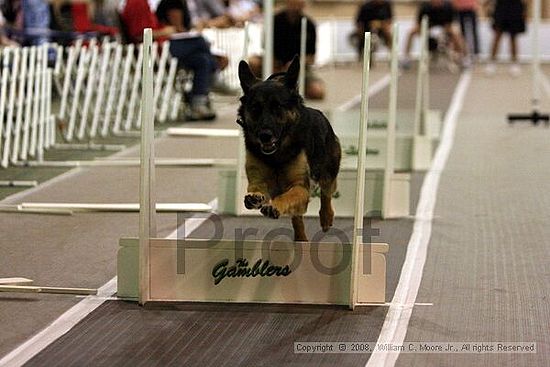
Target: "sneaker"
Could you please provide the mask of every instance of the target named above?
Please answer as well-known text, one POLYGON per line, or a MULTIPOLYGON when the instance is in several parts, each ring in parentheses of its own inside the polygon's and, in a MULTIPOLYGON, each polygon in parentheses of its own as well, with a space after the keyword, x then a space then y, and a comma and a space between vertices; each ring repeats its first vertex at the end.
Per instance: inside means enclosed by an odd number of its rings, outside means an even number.
POLYGON ((495 64, 490 62, 491 63, 487 63, 487 64, 485 67, 485 74, 488 76, 493 76, 496 72, 496 68, 495 64))
POLYGON ((210 121, 216 119, 216 113, 212 108, 210 102, 206 96, 195 96, 192 101, 189 109, 187 112, 185 119, 187 121, 210 121))
POLYGON ((411 67, 411 60, 407 57, 406 57, 402 59, 399 64, 402 69, 405 70, 409 70, 411 67))
POLYGON ((522 71, 520 66, 516 63, 515 63, 511 65, 509 69, 509 73, 514 77, 517 77, 521 75, 522 71))

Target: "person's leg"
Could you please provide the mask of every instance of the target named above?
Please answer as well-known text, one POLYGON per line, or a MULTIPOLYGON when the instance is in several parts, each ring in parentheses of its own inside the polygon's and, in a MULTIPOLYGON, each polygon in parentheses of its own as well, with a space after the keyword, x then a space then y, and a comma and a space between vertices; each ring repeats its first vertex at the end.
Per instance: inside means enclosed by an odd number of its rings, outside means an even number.
POLYGON ((454 29, 452 24, 448 24, 444 26, 444 28, 445 32, 449 38, 451 42, 451 45, 455 52, 457 52, 460 56, 464 56, 466 54, 464 44, 464 40, 463 38, 456 29, 454 29))
POLYGON ((500 42, 502 35, 502 31, 499 29, 495 29, 494 34, 493 42, 491 52, 491 61, 496 61, 496 59, 498 52, 500 42))
POLYGON ((517 49, 516 34, 512 33, 510 33, 510 42, 511 56, 511 60, 513 63, 517 63, 517 49))
POLYGON ((479 55, 480 51, 479 44, 478 30, 477 23, 477 15, 476 11, 471 11, 470 13, 472 36, 473 37, 474 53, 476 56, 479 55))
POLYGON ((193 72, 193 84, 191 92, 191 120, 207 119, 211 119, 215 118, 215 114, 209 104, 208 96, 209 92, 216 61, 209 51, 205 51, 204 46, 204 41, 197 39, 189 39, 170 42, 170 53, 177 58, 180 64, 193 72))
POLYGON ((408 59, 410 57, 410 53, 412 46, 413 39, 418 35, 420 30, 418 25, 414 25, 416 26, 409 32, 406 44, 405 55, 408 59))

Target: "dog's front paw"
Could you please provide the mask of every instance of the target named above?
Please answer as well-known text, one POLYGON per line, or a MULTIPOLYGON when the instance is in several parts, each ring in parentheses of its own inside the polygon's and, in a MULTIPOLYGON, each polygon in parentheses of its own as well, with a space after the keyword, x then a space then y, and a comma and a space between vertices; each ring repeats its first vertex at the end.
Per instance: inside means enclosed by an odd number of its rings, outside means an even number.
POLYGON ((266 201, 265 195, 262 194, 258 192, 253 192, 255 193, 247 193, 245 196, 244 200, 244 204, 247 209, 258 209, 262 207, 262 206, 266 201))
POLYGON ((327 232, 333 224, 334 216, 334 212, 331 207, 329 210, 320 210, 319 214, 320 216, 320 224, 322 228, 323 232, 327 232))
POLYGON ((275 219, 279 218, 280 214, 279 210, 275 207, 272 205, 265 205, 261 207, 260 211, 264 216, 275 219))

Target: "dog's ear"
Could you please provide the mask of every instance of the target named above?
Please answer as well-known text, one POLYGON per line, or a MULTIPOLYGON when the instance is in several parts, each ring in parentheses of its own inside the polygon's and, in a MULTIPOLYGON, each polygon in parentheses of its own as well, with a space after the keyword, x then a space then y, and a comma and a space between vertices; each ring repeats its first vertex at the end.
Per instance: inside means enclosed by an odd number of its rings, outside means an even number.
POLYGON ((288 68, 285 78, 285 85, 292 90, 297 88, 297 83, 300 70, 300 60, 298 55, 295 55, 288 68))
POLYGON ((250 88, 255 84, 261 80, 255 77, 250 68, 247 62, 243 60, 240 60, 238 72, 240 83, 244 93, 247 94, 250 88))

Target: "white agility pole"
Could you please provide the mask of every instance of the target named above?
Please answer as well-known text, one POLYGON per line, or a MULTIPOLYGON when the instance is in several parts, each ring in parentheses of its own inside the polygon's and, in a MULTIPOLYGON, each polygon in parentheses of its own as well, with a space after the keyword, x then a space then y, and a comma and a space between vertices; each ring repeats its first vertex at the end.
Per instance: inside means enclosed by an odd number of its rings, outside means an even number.
POLYGON ((88 55, 91 51, 87 48, 83 48, 80 53, 79 63, 78 64, 76 80, 73 94, 71 110, 69 120, 65 137, 66 137, 67 141, 71 141, 73 139, 77 115, 80 102, 80 95, 82 87, 86 74, 86 68, 88 61, 88 55))
POLYGON ((68 102, 68 98, 70 91, 72 87, 72 75, 73 69, 77 59, 77 48, 74 46, 70 46, 68 52, 67 61, 65 69, 65 75, 59 111, 58 116, 62 120, 64 120, 66 114, 68 102))
POLYGON ((60 80, 61 76, 61 72, 63 60, 63 46, 57 44, 56 49, 56 58, 53 73, 53 77, 55 81, 55 85, 58 92, 60 94, 62 93, 63 87, 60 80))
POLYGON ((131 126, 138 127, 138 123, 132 123, 134 118, 135 112, 135 106, 137 102, 140 83, 141 81, 141 68, 143 56, 143 44, 138 45, 138 55, 134 70, 134 76, 132 88, 127 113, 125 125, 128 131, 131 126))
POLYGON ((300 49, 300 60, 299 83, 299 93, 301 96, 305 96, 306 70, 306 52, 307 30, 307 17, 303 16, 301 19, 301 26, 300 49))
POLYGON ((95 102, 94 110, 89 134, 92 139, 97 135, 100 116, 104 106, 105 86, 108 75, 108 69, 110 62, 111 49, 112 47, 111 43, 103 43, 101 49, 102 54, 101 58, 100 69, 99 81, 97 87, 97 94, 95 102))
POLYGON ((264 9, 264 53, 262 67, 262 73, 263 79, 268 78, 273 72, 273 8, 273 0, 263 0, 264 9))
MULTIPOLYGON (((25 167, 136 167, 140 165, 140 159, 99 159, 93 160, 69 161, 33 161, 17 162, 14 166, 25 167)), ((190 167, 203 167, 234 167, 237 163, 237 159, 211 158, 159 158, 155 160, 155 166, 162 167, 190 167)))
POLYGON ((27 71, 29 48, 24 46, 21 51, 21 59, 19 77, 19 87, 17 99, 17 106, 15 127, 14 132, 14 136, 13 147, 11 151, 11 155, 10 160, 13 164, 16 162, 20 150, 21 140, 21 136, 25 105, 25 93, 27 77, 27 71))
POLYGON ((3 125, 6 108, 8 85, 9 70, 9 66, 10 48, 4 48, 2 52, 2 75, 0 89, 0 152, 2 151, 2 147, 4 143, 3 140, 5 138, 3 125))
POLYGON ((205 128, 167 128, 166 132, 168 136, 196 137, 239 137, 239 129, 231 129, 211 128, 213 129, 205 128))
POLYGON ((143 83, 141 105, 141 117, 142 121, 141 126, 141 142, 140 159, 141 163, 140 174, 140 209, 139 242, 140 249, 139 254, 139 282, 140 298, 139 303, 143 305, 150 297, 150 238, 156 238, 156 219, 154 191, 154 180, 155 176, 154 157, 154 109, 153 105, 154 95, 153 77, 152 42, 152 30, 149 28, 144 30, 143 45, 143 64, 142 75, 143 83))
POLYGON ((10 180, 0 180, 0 186, 5 187, 34 187, 38 185, 38 181, 30 181, 10 180))
POLYGON ((116 134, 120 132, 120 125, 121 125, 124 108, 128 99, 127 92, 128 83, 130 76, 130 72, 132 64, 134 57, 134 46, 135 45, 131 44, 126 47, 126 57, 124 61, 122 79, 120 86, 119 96, 117 105, 116 110, 114 123, 112 131, 116 134))
POLYGON ((29 150, 30 138, 32 115, 33 109, 32 109, 34 98, 35 79, 36 50, 36 46, 31 46, 29 53, 29 66, 27 83, 27 87, 25 109, 25 115, 23 127, 23 136, 22 140, 20 158, 26 162, 28 156, 29 150))
POLYGON ((46 124, 46 97, 45 99, 46 91, 47 68, 48 52, 48 44, 43 44, 39 51, 42 55, 40 68, 41 72, 39 77, 41 81, 40 84, 40 93, 39 106, 40 104, 37 144, 37 148, 36 152, 38 160, 42 160, 45 146, 45 142, 47 141, 46 135, 47 131, 45 124, 46 124))
POLYGON ((8 167, 12 136, 12 130, 14 119, 14 111, 16 102, 17 84, 19 77, 19 72, 20 48, 13 48, 12 50, 11 67, 9 72, 10 74, 9 93, 7 111, 7 116, 6 121, 0 120, 0 126, 5 122, 4 131, 4 141, 2 153, 0 165, 5 168, 8 167))
MULTIPOLYGON (((49 203, 41 202, 29 203, 25 202, 19 205, 22 209, 29 210, 69 210, 73 212, 140 212, 140 203, 49 203)), ((212 210, 212 207, 206 204, 196 203, 158 203, 152 206, 153 210, 164 213, 191 212, 203 212, 212 210)))
POLYGON ((366 165, 367 135, 368 107, 368 93, 369 83, 371 35, 370 32, 365 32, 363 63, 362 95, 359 134, 358 152, 356 194, 354 216, 354 232, 352 244, 351 258, 350 277, 349 308, 353 310, 357 304, 358 296, 358 289, 357 274, 359 271, 359 256, 360 246, 363 246, 363 237, 362 233, 363 229, 364 214, 366 165))
POLYGON ((156 77, 154 81, 154 99, 153 101, 154 111, 153 111, 155 118, 159 109, 158 106, 158 102, 163 86, 164 77, 166 69, 166 65, 169 55, 169 42, 164 42, 162 46, 160 58, 158 62, 157 69, 156 77))
MULTIPOLYGON (((167 120, 169 106, 171 97, 173 91, 175 78, 176 77, 178 61, 176 58, 171 58, 170 61, 169 69, 162 99, 161 104, 159 115, 159 122, 163 123, 167 120)), ((128 125, 125 130, 127 130, 131 127, 128 125)))
POLYGON ((115 102, 115 97, 117 89, 117 84, 119 79, 120 71, 120 66, 122 55, 122 45, 117 45, 115 49, 114 57, 112 65, 110 69, 110 74, 111 82, 109 86, 109 92, 108 97, 106 102, 105 111, 103 122, 100 134, 104 137, 108 134, 111 117, 113 106, 115 102))
POLYGON ((93 95, 96 90, 97 86, 97 76, 96 71, 98 55, 99 51, 97 45, 95 45, 90 47, 91 51, 91 55, 89 64, 87 70, 86 86, 83 106, 80 118, 80 122, 78 130, 76 135, 78 140, 83 140, 85 136, 87 127, 89 130, 88 121, 88 112, 90 108, 92 101, 93 95))
POLYGON ((425 75, 428 72, 426 63, 428 48, 427 50, 428 36, 428 20, 427 16, 424 16, 421 21, 420 44, 420 52, 418 64, 415 107, 414 126, 414 135, 423 135, 424 131, 425 109, 424 110, 426 93, 425 90, 429 88, 425 83, 427 80, 425 75))
POLYGON ((0 292, 23 293, 40 293, 59 294, 82 295, 97 295, 97 289, 83 288, 56 287, 34 286, 28 286, 6 285, 0 285, 0 292))
POLYGON ((48 121, 49 132, 50 132, 49 136, 48 147, 55 146, 56 142, 56 119, 52 112, 52 97, 53 75, 53 71, 50 69, 46 69, 47 78, 46 81, 46 114, 48 121))
POLYGON ((391 59, 390 66, 391 74, 389 97, 386 145, 386 162, 384 170, 384 181, 382 207, 382 218, 388 218, 392 216, 390 211, 392 178, 394 174, 395 158, 396 128, 397 105, 398 57, 398 51, 399 47, 398 43, 399 23, 394 23, 392 31, 392 38, 391 59))

